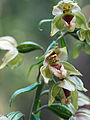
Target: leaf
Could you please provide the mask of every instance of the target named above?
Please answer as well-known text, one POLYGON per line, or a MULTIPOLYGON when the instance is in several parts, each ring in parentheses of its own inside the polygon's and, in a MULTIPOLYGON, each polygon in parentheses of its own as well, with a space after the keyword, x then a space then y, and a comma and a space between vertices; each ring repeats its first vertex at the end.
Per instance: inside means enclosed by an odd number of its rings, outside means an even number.
POLYGON ((84 15, 82 14, 84 13, 79 12, 75 12, 73 13, 76 17, 76 28, 81 28, 86 30, 87 29, 88 29, 87 23, 84 15))
POLYGON ((12 112, 10 113, 6 116, 10 119, 8 120, 22 120, 20 119, 24 120, 24 114, 23 114, 20 112, 12 112))
POLYGON ((33 119, 31 120, 40 120, 40 118, 38 117, 39 116, 33 113, 32 114, 33 119))
POLYGON ((29 52, 39 49, 43 50, 42 49, 42 47, 38 44, 33 42, 27 41, 29 42, 24 42, 19 44, 17 47, 18 51, 21 53, 25 53, 29 52))
POLYGON ((54 20, 52 19, 43 19, 45 20, 41 20, 38 25, 39 30, 41 31, 44 30, 40 28, 42 24, 48 22, 52 22, 54 20))
POLYGON ((83 81, 82 83, 81 79, 76 76, 71 76, 73 77, 69 76, 67 79, 74 83, 77 89, 81 91, 85 91, 86 93, 87 89, 85 87, 84 89, 83 81))
POLYGON ((67 62, 62 61, 61 63, 63 64, 65 70, 66 69, 67 70, 67 74, 68 76, 71 75, 81 75, 82 77, 82 75, 74 66, 67 62))
POLYGON ((78 92, 78 104, 79 106, 90 105, 90 98, 84 94, 80 92, 78 92))
POLYGON ((25 88, 20 89, 14 92, 10 99, 10 107, 11 105, 14 100, 16 96, 22 93, 29 92, 33 90, 34 89, 39 86, 39 83, 35 83, 25 88))
POLYGON ((71 102, 76 110, 78 109, 78 93, 76 88, 75 91, 72 91, 71 96, 71 102))
POLYGON ((31 65, 28 72, 28 77, 30 73, 34 66, 35 67, 37 65, 41 64, 43 61, 41 61, 43 60, 39 61, 31 65))
POLYGON ((57 104, 53 104, 47 108, 50 110, 60 117, 65 119, 69 119, 73 114, 73 113, 67 106, 59 104, 58 102, 57 104))
POLYGON ((83 49, 83 44, 84 46, 83 42, 78 41, 74 44, 73 49, 73 58, 76 59, 79 55, 82 49, 83 49))

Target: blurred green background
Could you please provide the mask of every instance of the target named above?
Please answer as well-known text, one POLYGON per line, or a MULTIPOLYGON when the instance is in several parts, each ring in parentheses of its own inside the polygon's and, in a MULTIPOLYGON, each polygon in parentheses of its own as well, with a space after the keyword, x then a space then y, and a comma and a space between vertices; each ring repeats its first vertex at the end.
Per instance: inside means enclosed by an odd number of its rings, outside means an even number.
MULTIPOLYGON (((14 37, 17 41, 19 43, 23 42, 24 41, 32 41, 36 42, 41 45, 46 49, 47 47, 54 38, 50 38, 50 25, 48 22, 41 27, 45 29, 41 33, 38 29, 38 24, 41 19, 48 18, 53 18, 52 13, 51 13, 53 5, 56 5, 59 0, 0 0, 0 36, 10 36, 14 37)), ((29 68, 30 65, 35 62, 35 57, 42 55, 41 51, 35 51, 31 53, 25 54, 23 62, 23 64, 19 67, 12 71, 9 67, 7 67, 2 70, 0 70, 0 114, 6 114, 12 111, 20 111, 24 113, 25 115, 26 120, 28 120, 29 115, 34 95, 35 91, 32 92, 19 95, 13 103, 11 109, 9 106, 9 100, 11 96, 14 91, 20 88, 25 87, 35 82, 36 80, 37 72, 38 70, 36 66, 32 71, 30 76, 28 80, 27 77, 27 72, 29 68)), ((85 87, 90 91, 90 68, 90 59, 89 55, 86 55, 82 50, 82 52, 78 58, 79 59, 73 60, 72 57, 70 59, 70 60, 76 67, 76 68, 80 70, 83 75, 82 79, 85 84, 85 87)), ((82 11, 85 15, 87 19, 89 18, 90 14, 90 0, 78 0, 78 2, 82 9, 82 11)), ((58 120, 58 118, 50 112, 44 110, 41 116, 41 120, 58 120)), ((70 48, 68 49, 72 49, 72 45, 75 41, 72 37, 68 36, 67 37, 67 42, 70 48)), ((0 60, 4 54, 4 53, 0 51, 0 60)), ((44 103, 48 102, 47 101, 47 97, 44 97, 44 103)), ((72 50, 71 50, 70 55, 71 56, 72 56, 72 50)), ((88 96, 90 92, 86 93, 88 96)))

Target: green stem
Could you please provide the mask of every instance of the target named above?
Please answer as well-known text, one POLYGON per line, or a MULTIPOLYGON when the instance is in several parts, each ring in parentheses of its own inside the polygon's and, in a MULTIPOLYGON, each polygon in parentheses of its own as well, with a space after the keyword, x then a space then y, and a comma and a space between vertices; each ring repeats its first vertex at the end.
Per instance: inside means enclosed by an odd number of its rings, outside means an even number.
POLYGON ((36 91, 36 95, 35 96, 33 105, 31 113, 30 120, 33 120, 32 112, 37 110, 37 106, 39 101, 41 92, 44 85, 44 82, 42 80, 41 83, 38 87, 36 91))

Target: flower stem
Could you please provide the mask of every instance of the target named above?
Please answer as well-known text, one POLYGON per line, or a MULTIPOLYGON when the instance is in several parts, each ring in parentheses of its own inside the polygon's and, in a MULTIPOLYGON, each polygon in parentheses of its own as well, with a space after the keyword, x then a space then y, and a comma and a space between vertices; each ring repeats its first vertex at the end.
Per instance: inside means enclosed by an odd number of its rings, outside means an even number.
POLYGON ((32 112, 37 110, 37 106, 39 101, 41 92, 44 85, 44 82, 42 80, 41 83, 38 87, 36 91, 36 94, 34 100, 32 109, 31 113, 30 120, 33 120, 32 112))

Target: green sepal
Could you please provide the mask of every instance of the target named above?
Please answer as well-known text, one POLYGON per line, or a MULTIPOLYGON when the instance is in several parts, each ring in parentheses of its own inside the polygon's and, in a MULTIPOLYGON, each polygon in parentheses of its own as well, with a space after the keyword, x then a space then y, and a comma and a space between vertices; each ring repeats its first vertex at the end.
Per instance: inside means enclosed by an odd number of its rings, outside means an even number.
POLYGON ((68 79, 67 80, 71 81, 74 85, 75 84, 77 90, 86 92, 87 91, 86 87, 85 89, 82 81, 79 77, 75 76, 70 76, 66 78, 68 79))
POLYGON ((65 70, 66 68, 67 72, 67 76, 72 75, 81 75, 82 77, 82 74, 71 64, 67 62, 62 61, 61 63, 63 64, 65 70))
POLYGON ((29 92, 31 91, 40 85, 39 83, 35 83, 25 88, 22 88, 14 92, 10 99, 10 103, 9 101, 10 107, 12 103, 16 97, 18 95, 22 93, 29 92))

